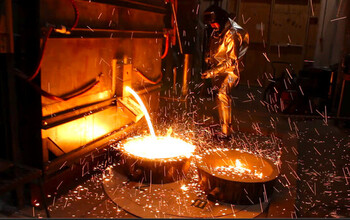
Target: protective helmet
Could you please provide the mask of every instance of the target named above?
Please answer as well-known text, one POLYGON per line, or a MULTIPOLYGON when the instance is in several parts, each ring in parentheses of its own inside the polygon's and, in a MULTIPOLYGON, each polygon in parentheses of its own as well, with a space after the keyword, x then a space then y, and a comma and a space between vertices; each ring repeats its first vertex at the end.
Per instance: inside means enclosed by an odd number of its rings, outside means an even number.
POLYGON ((217 23, 220 25, 220 29, 221 31, 224 27, 227 21, 228 21, 229 15, 226 11, 219 7, 215 5, 213 5, 211 6, 205 10, 204 15, 204 23, 209 26, 213 23, 217 23))

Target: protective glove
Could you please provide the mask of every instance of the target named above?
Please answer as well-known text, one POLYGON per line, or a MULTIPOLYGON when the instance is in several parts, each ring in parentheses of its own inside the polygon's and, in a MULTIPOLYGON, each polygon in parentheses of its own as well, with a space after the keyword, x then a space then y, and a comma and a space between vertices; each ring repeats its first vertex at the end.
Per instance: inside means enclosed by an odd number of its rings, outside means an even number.
POLYGON ((202 79, 206 79, 213 78, 214 74, 213 71, 209 71, 211 70, 207 71, 204 71, 206 72, 202 73, 201 77, 202 79))

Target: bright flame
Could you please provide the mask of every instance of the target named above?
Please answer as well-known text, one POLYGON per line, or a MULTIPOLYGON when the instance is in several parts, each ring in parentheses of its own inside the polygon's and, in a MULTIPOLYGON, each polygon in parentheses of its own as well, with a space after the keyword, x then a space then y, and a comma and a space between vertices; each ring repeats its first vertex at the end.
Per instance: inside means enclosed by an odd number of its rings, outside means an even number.
POLYGON ((134 90, 127 86, 124 88, 133 95, 139 104, 143 113, 144 113, 145 117, 147 121, 148 126, 152 137, 155 138, 156 138, 156 136, 154 130, 154 129, 151 122, 150 117, 146 108, 141 99, 138 95, 134 90))
POLYGON ((186 142, 182 140, 167 136, 165 137, 156 137, 156 139, 150 135, 145 137, 138 137, 130 140, 125 143, 123 147, 125 151, 133 155, 140 157, 152 159, 163 159, 177 157, 185 157, 189 158, 193 153, 195 149, 195 146, 186 142))
POLYGON ((224 166, 220 166, 215 168, 215 170, 221 174, 232 175, 238 175, 240 176, 245 175, 256 178, 262 179, 263 177, 263 173, 259 172, 255 171, 257 170, 252 171, 251 169, 245 167, 245 165, 243 165, 239 159, 236 159, 235 164, 236 165, 224 166))

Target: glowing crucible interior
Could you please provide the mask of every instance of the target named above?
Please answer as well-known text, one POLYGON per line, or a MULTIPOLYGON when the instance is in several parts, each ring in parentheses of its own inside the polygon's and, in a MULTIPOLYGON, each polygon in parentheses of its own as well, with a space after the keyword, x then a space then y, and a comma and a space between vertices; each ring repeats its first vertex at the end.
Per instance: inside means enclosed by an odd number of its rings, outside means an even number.
POLYGON ((132 94, 136 99, 140 105, 143 112, 147 121, 151 135, 147 136, 134 137, 123 144, 123 150, 132 155, 144 158, 155 159, 164 159, 180 157, 190 157, 193 153, 195 149, 195 146, 180 139, 170 137, 170 133, 166 136, 156 136, 148 113, 146 108, 143 103, 141 99, 134 90, 133 91, 130 87, 126 87, 126 90, 132 94))
POLYGON ((220 166, 215 168, 215 172, 216 171, 222 174, 233 175, 238 175, 240 176, 245 175, 249 176, 253 178, 257 178, 262 179, 263 177, 263 173, 256 170, 254 170, 254 171, 246 167, 246 165, 243 165, 241 161, 238 159, 236 159, 235 164, 236 165, 224 166, 220 166))
POLYGON ((133 155, 140 157, 152 159, 164 159, 178 157, 185 157, 189 158, 193 153, 196 147, 182 140, 167 136, 154 138, 151 136, 146 136, 144 137, 137 137, 130 140, 125 143, 123 147, 125 151, 133 155))

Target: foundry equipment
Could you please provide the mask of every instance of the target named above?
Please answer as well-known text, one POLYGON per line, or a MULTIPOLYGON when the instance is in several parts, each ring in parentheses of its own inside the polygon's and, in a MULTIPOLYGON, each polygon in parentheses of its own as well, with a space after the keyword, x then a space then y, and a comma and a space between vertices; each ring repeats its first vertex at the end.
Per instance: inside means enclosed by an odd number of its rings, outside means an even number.
POLYGON ((208 199, 215 201, 220 201, 233 204, 245 205, 254 204, 264 201, 267 201, 273 190, 274 182, 279 175, 279 171, 276 165, 270 160, 254 154, 239 151, 238 149, 219 149, 209 150, 205 152, 200 160, 198 160, 197 165, 200 181, 204 191, 208 194, 208 199))

